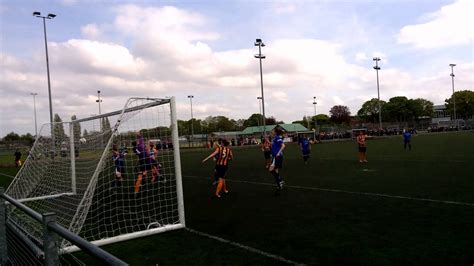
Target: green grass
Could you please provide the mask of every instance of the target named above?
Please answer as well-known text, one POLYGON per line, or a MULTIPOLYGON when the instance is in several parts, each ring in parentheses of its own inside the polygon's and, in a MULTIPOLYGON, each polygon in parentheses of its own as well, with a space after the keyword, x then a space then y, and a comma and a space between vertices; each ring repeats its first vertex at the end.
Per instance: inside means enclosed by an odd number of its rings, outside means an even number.
MULTIPOLYGON (((343 264, 380 265, 471 265, 474 261, 474 163, 474 132, 424 135, 413 136, 413 151, 404 151, 401 137, 373 140, 368 141, 368 164, 358 164, 355 144, 351 141, 318 144, 313 146, 310 165, 304 165, 297 146, 290 144, 285 152, 283 175, 287 186, 281 196, 274 196, 273 178, 264 168, 263 156, 258 148, 235 148, 233 160, 228 173, 228 184, 231 194, 219 200, 210 200, 214 188, 211 184, 212 162, 202 165, 201 161, 210 151, 183 151, 181 155, 186 215, 186 225, 190 228, 261 250, 297 262, 312 265, 339 265, 343 264), (354 192, 358 192, 468 203, 472 205, 461 205, 331 191, 322 190, 318 188, 354 192)), ((277 265, 281 262, 183 230, 179 230, 108 246, 104 248, 133 265, 277 265)))

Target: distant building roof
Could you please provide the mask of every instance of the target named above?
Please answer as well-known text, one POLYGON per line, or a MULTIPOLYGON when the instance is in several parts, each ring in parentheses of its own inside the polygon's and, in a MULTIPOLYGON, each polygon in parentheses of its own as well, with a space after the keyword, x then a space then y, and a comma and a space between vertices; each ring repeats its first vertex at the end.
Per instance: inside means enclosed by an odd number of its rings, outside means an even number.
POLYGON ((446 108, 447 107, 443 104, 441 105, 435 105, 433 106, 433 110, 436 110, 434 111, 439 110, 445 110, 446 108))
MULTIPOLYGON (((264 127, 262 126, 254 126, 252 127, 248 127, 244 129, 241 133, 243 135, 249 135, 257 133, 261 133, 264 131, 264 127)), ((275 125, 267 125, 266 124, 265 129, 266 132, 270 132, 272 130, 277 126, 275 125)))
POLYGON ((279 126, 285 130, 287 132, 296 132, 302 131, 306 131, 310 130, 308 129, 302 125, 297 123, 293 123, 295 124, 281 124, 277 125, 279 126))
MULTIPOLYGON (((268 132, 272 131, 277 126, 283 129, 284 131, 289 132, 295 132, 308 131, 308 129, 300 124, 280 124, 276 125, 269 125, 265 126, 265 131, 268 132)), ((263 126, 255 126, 251 127, 248 127, 244 129, 241 133, 243 135, 249 135, 258 133, 262 133, 264 128, 263 126)))
POLYGON ((221 131, 223 132, 214 132, 211 134, 218 136, 232 136, 241 135, 242 133, 242 131, 225 131, 227 132, 221 131))

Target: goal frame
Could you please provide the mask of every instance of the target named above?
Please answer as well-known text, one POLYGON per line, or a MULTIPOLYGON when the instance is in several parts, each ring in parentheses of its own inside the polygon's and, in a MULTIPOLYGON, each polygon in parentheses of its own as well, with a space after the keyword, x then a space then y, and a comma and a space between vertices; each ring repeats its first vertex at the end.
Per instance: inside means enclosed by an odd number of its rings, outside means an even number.
MULTIPOLYGON (((90 207, 89 201, 91 201, 94 194, 96 184, 101 170, 105 167, 105 163, 108 152, 112 147, 114 138, 118 133, 122 116, 126 113, 160 105, 169 104, 171 138, 173 146, 174 176, 175 174, 178 219, 177 223, 166 225, 161 225, 157 228, 149 228, 149 226, 144 230, 119 235, 91 241, 95 245, 100 246, 157 234, 163 232, 185 228, 185 220, 182 178, 178 129, 175 97, 165 98, 167 99, 156 98, 132 97, 127 100, 124 106, 121 110, 87 118, 63 122, 69 126, 69 146, 71 162, 71 174, 70 178, 71 184, 71 192, 63 193, 52 195, 48 195, 32 198, 27 197, 18 199, 20 202, 33 201, 33 200, 59 197, 63 195, 77 195, 76 184, 75 149, 74 129, 74 125, 83 122, 100 119, 116 115, 120 115, 112 130, 112 134, 109 138, 103 150, 98 163, 73 217, 68 226, 68 230, 79 235, 82 229, 82 225, 88 214, 90 207), (127 107, 130 102, 135 100, 146 100, 151 102, 138 106, 127 107)), ((81 250, 76 245, 64 246, 64 241, 60 250, 61 253, 68 253, 81 250)))

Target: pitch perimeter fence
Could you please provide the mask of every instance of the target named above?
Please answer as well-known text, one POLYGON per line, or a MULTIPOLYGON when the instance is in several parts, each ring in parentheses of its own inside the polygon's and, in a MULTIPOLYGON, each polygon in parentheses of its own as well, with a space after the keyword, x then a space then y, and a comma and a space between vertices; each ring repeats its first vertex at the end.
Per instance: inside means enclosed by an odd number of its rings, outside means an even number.
POLYGON ((0 189, 0 265, 81 265, 85 265, 76 257, 71 254, 61 252, 59 245, 60 241, 59 237, 66 239, 77 246, 84 252, 101 262, 110 265, 128 265, 128 264, 66 229, 57 223, 55 213, 48 213, 40 214, 13 198, 5 194, 3 188, 0 189), (8 214, 10 207, 19 211, 26 217, 32 218, 38 222, 38 226, 41 226, 43 233, 42 239, 36 239, 29 234, 28 231, 16 225, 14 220, 9 219, 8 214))

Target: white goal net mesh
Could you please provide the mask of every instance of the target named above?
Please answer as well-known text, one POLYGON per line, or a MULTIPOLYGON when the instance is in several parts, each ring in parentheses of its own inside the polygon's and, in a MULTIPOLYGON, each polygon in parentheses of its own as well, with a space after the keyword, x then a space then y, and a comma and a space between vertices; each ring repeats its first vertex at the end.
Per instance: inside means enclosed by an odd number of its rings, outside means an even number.
MULTIPOLYGON (((60 224, 89 241, 108 243, 136 237, 182 227, 184 226, 184 215, 181 184, 179 152, 174 104, 174 99, 163 99, 133 98, 128 100, 123 110, 95 117, 43 126, 28 158, 8 189, 6 194, 22 202, 39 213, 55 212, 60 224)), ((33 241, 41 245, 41 227, 10 205, 8 211, 9 222, 33 241)), ((67 247, 70 243, 63 242, 61 247, 67 247)))

